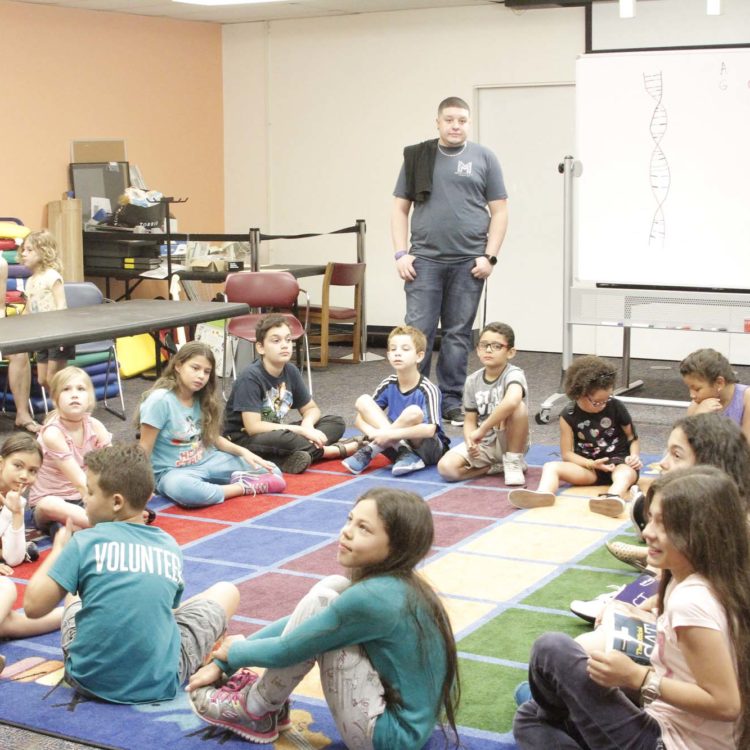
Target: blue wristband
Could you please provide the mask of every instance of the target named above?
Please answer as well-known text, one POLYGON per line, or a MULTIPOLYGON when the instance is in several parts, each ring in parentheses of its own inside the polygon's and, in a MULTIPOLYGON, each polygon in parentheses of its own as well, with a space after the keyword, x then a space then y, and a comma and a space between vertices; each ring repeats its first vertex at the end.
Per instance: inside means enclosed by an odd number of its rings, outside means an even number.
POLYGON ((395 253, 394 258, 397 261, 408 254, 408 252, 404 250, 402 250, 395 253))

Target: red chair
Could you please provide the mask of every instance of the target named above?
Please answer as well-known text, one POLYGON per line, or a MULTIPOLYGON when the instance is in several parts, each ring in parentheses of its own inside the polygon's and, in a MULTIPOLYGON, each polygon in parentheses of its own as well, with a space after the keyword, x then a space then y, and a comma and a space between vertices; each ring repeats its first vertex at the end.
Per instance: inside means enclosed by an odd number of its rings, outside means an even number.
POLYGON ((358 364, 361 359, 361 347, 363 310, 362 310, 365 263, 333 263, 328 263, 322 287, 322 301, 320 305, 310 305, 310 323, 320 326, 320 332, 310 336, 311 343, 320 343, 320 358, 312 363, 326 368, 329 361, 333 362, 358 364), (330 301, 330 286, 354 287, 353 307, 331 306, 330 301), (329 358, 329 342, 351 341, 353 350, 350 358, 329 358), (332 332, 332 326, 345 323, 353 325, 351 331, 332 332))
MULTIPOLYGON (((288 322, 293 340, 303 339, 309 390, 312 395, 312 384, 307 330, 309 317, 309 297, 306 291, 300 288, 297 279, 288 271, 268 272, 248 272, 230 273, 226 278, 225 295, 228 302, 243 302, 258 310, 247 315, 232 318, 225 322, 225 342, 224 351, 227 352, 226 341, 227 334, 256 344, 255 329, 260 319, 270 312, 281 312, 288 322), (306 299, 304 321, 300 321, 296 314, 298 310, 298 296, 303 293, 306 299)), ((236 366, 233 360, 232 375, 236 380, 236 366)))

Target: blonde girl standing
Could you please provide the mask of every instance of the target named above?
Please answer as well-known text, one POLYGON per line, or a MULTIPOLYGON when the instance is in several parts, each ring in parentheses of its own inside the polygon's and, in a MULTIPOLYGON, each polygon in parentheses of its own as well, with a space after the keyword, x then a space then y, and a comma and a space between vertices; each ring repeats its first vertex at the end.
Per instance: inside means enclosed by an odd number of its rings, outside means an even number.
MULTIPOLYGON (((56 311, 67 307, 62 276, 62 266, 58 257, 55 239, 46 229, 29 234, 24 241, 20 254, 23 264, 32 271, 31 277, 26 281, 25 288, 26 305, 22 314, 56 311)), ((16 409, 16 426, 36 435, 41 427, 32 417, 28 405, 31 382, 30 357, 25 353, 9 355, 8 378, 16 409)), ((61 346, 36 352, 37 376, 40 385, 47 388, 55 374, 66 366, 68 360, 75 356, 75 347, 61 346)))

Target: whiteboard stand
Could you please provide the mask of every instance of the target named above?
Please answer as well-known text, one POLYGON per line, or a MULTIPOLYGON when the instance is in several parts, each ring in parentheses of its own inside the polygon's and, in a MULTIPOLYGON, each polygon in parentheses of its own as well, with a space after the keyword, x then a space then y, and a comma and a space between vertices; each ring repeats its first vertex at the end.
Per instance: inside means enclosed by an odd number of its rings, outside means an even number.
MULTIPOLYGON (((574 284, 573 267, 573 178, 582 175, 582 163, 567 155, 558 168, 564 179, 563 246, 563 317, 561 391, 552 394, 543 401, 535 418, 538 424, 549 424, 551 411, 557 401, 567 398, 562 389, 565 374, 572 361, 572 331, 575 324, 619 327, 623 328, 623 350, 621 368, 621 382, 628 384, 615 390, 615 394, 622 402, 686 408, 689 402, 657 399, 622 396, 643 386, 643 380, 630 381, 630 352, 632 327, 665 328, 680 330, 693 330, 692 326, 676 324, 667 321, 647 322, 632 319, 632 308, 638 305, 660 304, 679 305, 686 301, 666 291, 648 292, 639 290, 633 293, 620 289, 575 288, 574 284), (617 307, 616 314, 606 315, 613 302, 617 307)), ((750 306, 750 295, 743 295, 725 300, 717 300, 709 294, 705 295, 708 299, 695 299, 704 295, 692 294, 691 302, 700 303, 708 301, 719 306, 750 306)), ((728 326, 713 326, 705 330, 730 330, 728 326)))

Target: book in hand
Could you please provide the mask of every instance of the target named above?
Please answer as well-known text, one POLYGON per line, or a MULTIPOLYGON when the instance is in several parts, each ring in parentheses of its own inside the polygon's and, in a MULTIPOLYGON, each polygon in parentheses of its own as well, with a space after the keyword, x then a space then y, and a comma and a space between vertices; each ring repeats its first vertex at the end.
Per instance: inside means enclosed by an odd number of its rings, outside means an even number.
POLYGON ((602 619, 602 625, 604 629, 606 641, 606 651, 616 650, 621 651, 637 663, 647 665, 651 664, 651 655, 655 647, 657 634, 655 619, 653 615, 647 611, 621 605, 614 604, 606 609, 602 619))
POLYGON ((635 606, 639 606, 650 597, 658 594, 659 585, 659 581, 655 573, 647 572, 642 572, 635 580, 621 588, 619 592, 616 594, 615 599, 635 606))

